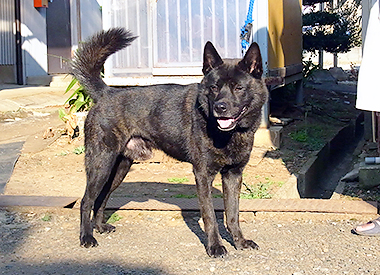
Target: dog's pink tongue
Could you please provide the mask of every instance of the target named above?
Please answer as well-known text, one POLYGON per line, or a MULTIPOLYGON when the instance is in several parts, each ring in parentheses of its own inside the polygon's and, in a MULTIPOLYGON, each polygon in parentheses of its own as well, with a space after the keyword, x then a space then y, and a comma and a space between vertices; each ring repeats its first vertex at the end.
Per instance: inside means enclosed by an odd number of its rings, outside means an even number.
POLYGON ((230 118, 232 119, 218 119, 217 121, 219 125, 222 129, 228 128, 233 124, 234 120, 235 119, 230 118))

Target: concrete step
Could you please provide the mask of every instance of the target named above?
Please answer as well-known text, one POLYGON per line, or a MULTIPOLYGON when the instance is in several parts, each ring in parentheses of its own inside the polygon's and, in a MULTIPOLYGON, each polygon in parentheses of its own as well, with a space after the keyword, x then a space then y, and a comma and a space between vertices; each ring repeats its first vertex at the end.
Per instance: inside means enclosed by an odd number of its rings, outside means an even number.
MULTIPOLYGON (((256 199, 252 200, 246 199, 240 199, 240 212, 302 212, 325 213, 358 214, 371 214, 376 215, 378 212, 378 206, 377 202, 339 200, 305 199, 256 199)), ((198 198, 189 199, 177 198, 154 198, 138 197, 134 198, 128 197, 111 197, 107 204, 107 209, 170 211, 199 211, 198 198)), ((32 206, 37 207, 61 207, 79 209, 80 198, 76 197, 33 196, 4 195, 0 195, 0 207, 32 206)), ((214 198, 213 201, 215 211, 224 211, 223 198, 214 198)))
POLYGON ((71 75, 67 74, 58 74, 56 75, 35 76, 33 76, 27 77, 27 85, 46 86, 48 86, 56 88, 65 88, 69 85, 73 78, 71 75))
POLYGON ((259 147, 274 148, 280 148, 281 142, 281 138, 282 126, 272 126, 268 128, 259 128, 255 134, 254 145, 255 146, 259 147))
POLYGON ((69 85, 73 78, 73 76, 67 74, 64 74, 60 75, 54 75, 50 83, 50 87, 61 87, 65 88, 69 85))

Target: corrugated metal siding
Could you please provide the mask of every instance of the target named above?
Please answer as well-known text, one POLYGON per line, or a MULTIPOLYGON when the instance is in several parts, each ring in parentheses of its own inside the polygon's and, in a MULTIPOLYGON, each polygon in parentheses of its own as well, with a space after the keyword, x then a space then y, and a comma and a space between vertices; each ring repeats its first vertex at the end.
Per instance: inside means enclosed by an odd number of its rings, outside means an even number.
POLYGON ((11 65, 15 64, 15 38, 13 30, 13 26, 15 19, 14 0, 1 0, 0 5, 0 65, 11 65))
POLYGON ((105 29, 118 26, 127 27, 140 37, 127 49, 113 56, 106 67, 111 70, 111 75, 119 75, 145 72, 146 73, 160 74, 166 68, 176 67, 181 69, 173 73, 184 74, 192 67, 201 67, 205 42, 212 41, 220 55, 226 58, 234 58, 241 57, 240 30, 246 19, 248 10, 249 0, 110 0, 103 3, 103 20, 105 29))
POLYGON ((117 70, 121 68, 136 68, 140 70, 151 67, 151 38, 149 26, 151 21, 150 16, 149 0, 134 0, 130 1, 126 0, 108 0, 104 2, 103 11, 104 20, 103 18, 104 30, 113 27, 124 27, 131 30, 138 38, 133 42, 131 46, 124 50, 113 55, 111 59, 113 68, 117 70))
POLYGON ((155 25, 157 52, 155 59, 155 66, 166 66, 169 64, 175 64, 198 65, 202 60, 203 49, 205 42, 209 40, 213 42, 220 54, 224 57, 236 58, 241 56, 240 35, 240 29, 246 19, 247 7, 247 0, 177 0, 158 0, 156 8, 157 19, 155 25))

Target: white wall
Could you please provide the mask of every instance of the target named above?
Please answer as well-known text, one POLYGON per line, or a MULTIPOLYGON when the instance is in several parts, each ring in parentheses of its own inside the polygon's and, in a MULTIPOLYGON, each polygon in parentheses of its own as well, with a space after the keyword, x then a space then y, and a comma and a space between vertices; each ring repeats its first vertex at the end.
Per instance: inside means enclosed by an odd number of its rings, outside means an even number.
POLYGON ((24 75, 24 83, 26 83, 26 77, 33 76, 47 75, 47 48, 46 25, 46 8, 34 8, 34 1, 27 1, 21 1, 21 24, 22 22, 21 33, 23 42, 22 44, 24 75))

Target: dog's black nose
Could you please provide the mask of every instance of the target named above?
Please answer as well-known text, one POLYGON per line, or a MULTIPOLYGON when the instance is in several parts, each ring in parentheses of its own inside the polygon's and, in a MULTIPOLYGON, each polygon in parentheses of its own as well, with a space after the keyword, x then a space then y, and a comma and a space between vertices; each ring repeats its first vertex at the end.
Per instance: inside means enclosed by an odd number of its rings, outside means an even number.
POLYGON ((214 111, 219 114, 222 114, 226 112, 227 110, 227 104, 224 102, 217 102, 219 103, 215 103, 214 107, 214 111))

